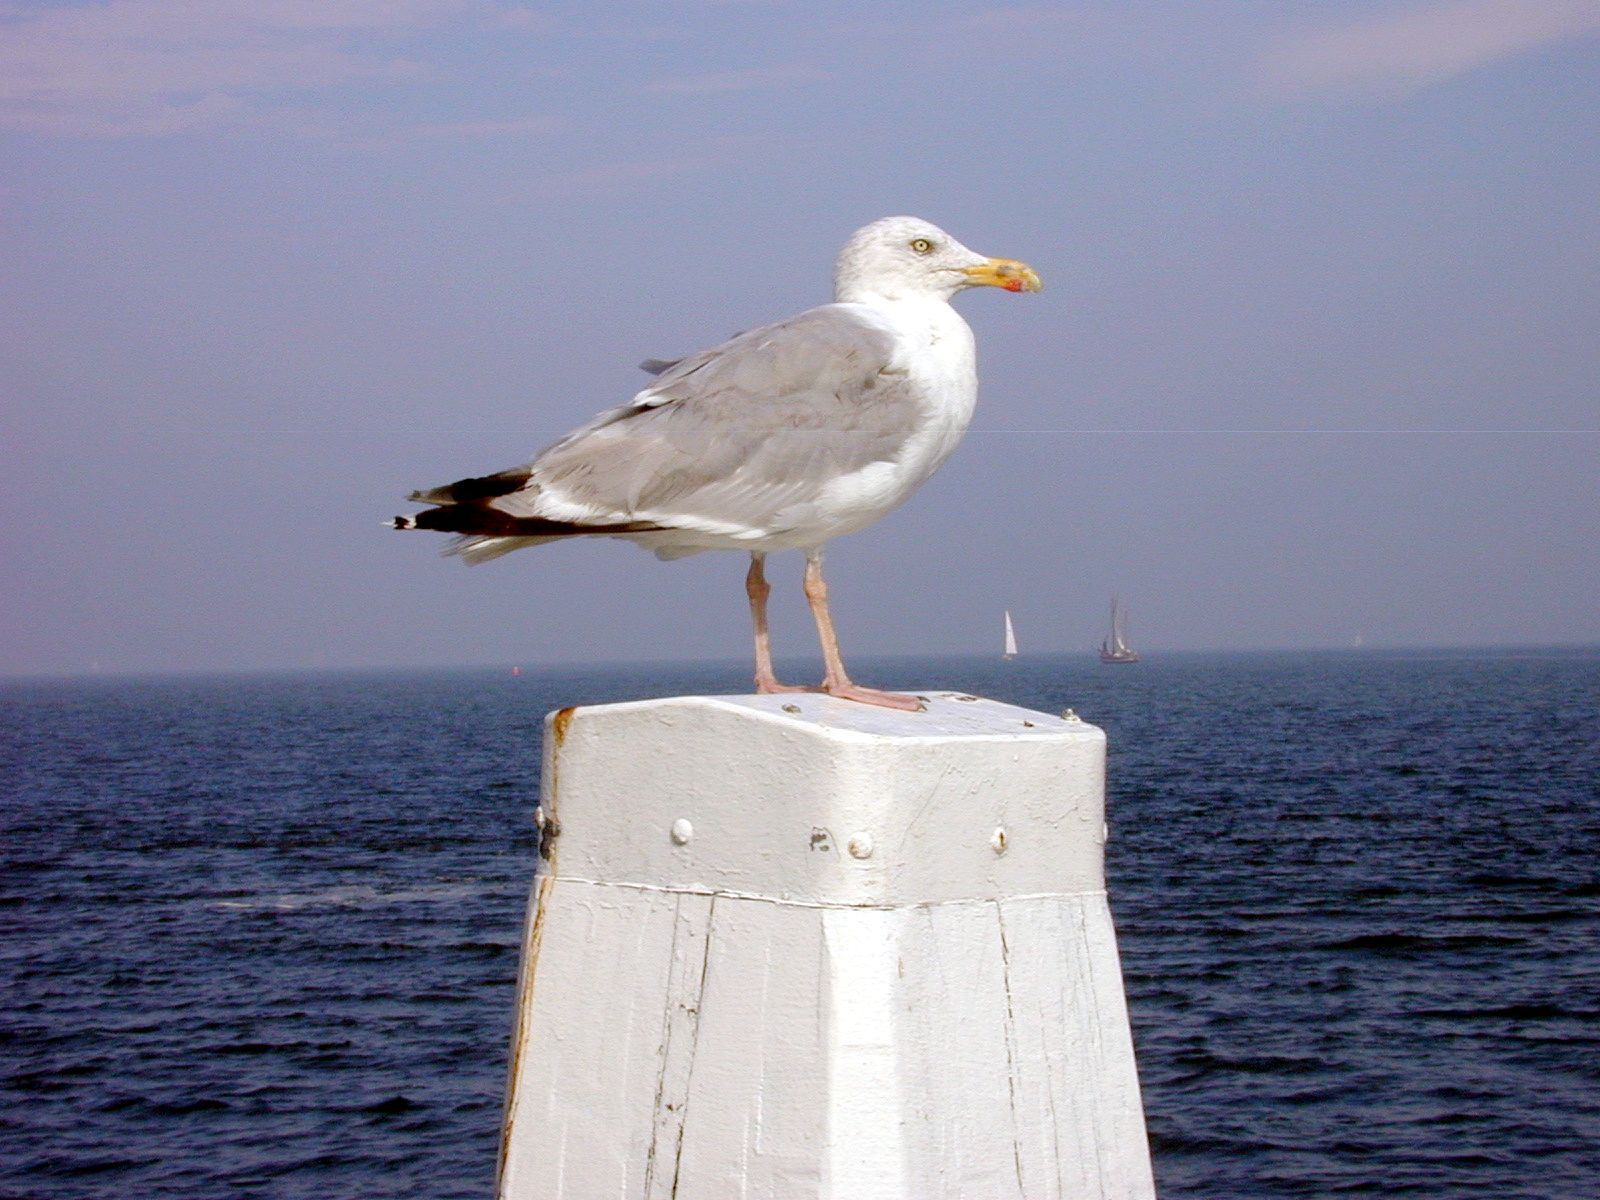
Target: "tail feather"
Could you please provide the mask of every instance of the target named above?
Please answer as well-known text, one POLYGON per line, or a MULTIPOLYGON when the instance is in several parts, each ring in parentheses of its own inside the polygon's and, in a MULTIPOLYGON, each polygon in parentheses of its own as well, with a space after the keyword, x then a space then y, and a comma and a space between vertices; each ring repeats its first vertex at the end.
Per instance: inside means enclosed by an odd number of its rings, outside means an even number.
POLYGON ((453 539, 444 554, 460 557, 468 565, 478 565, 525 547, 538 545, 558 539, 535 537, 504 537, 460 536, 453 539))
POLYGON ((556 520, 533 516, 517 516, 480 503, 448 504, 424 510, 408 517, 396 517, 393 522, 396 528, 433 530, 470 536, 556 538, 585 535, 651 532, 665 528, 649 521, 586 523, 556 520))
POLYGON ((468 477, 443 486, 412 492, 407 498, 413 502, 437 505, 461 504, 489 500, 521 490, 529 483, 532 474, 531 468, 524 466, 506 470, 482 477, 468 477))
POLYGON ((487 476, 467 478, 447 485, 411 493, 409 500, 435 506, 408 516, 396 516, 391 523, 395 529, 420 529, 458 534, 446 552, 473 564, 490 560, 517 549, 574 536, 646 533, 665 528, 652 522, 636 521, 586 523, 512 514, 494 506, 496 500, 512 493, 537 489, 537 483, 530 486, 531 470, 522 467, 487 476))

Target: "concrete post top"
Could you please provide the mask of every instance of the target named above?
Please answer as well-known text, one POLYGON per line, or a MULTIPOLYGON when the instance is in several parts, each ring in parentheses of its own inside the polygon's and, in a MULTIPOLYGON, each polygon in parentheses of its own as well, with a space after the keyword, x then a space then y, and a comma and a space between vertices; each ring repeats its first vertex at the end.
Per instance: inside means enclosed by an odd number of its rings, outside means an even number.
MULTIPOLYGON (((925 711, 907 712, 841 700, 819 693, 764 695, 683 696, 587 707, 563 712, 583 712, 588 719, 609 714, 659 714, 664 720, 704 706, 731 707, 775 723, 797 736, 814 735, 845 741, 892 739, 1050 738, 1104 742, 1104 732, 1071 714, 1047 714, 986 698, 944 690, 924 690, 911 693, 925 698, 925 711)), ((553 723, 560 714, 552 712, 546 720, 553 723)))
POLYGON ((680 697, 562 710, 548 717, 542 800, 551 875, 621 885, 740 895, 798 903, 882 907, 1013 896, 1093 892, 1103 889, 1104 733, 1081 720, 944 691, 928 691, 925 712, 907 713, 807 693, 767 696, 680 697))

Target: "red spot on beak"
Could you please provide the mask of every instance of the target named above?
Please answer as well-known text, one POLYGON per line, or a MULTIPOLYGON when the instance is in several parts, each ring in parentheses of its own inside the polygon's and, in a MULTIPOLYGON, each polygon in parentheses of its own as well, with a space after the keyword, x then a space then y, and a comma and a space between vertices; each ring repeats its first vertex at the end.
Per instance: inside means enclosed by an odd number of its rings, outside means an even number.
POLYGON ((1014 293, 1022 292, 1024 285, 1022 281, 1018 279, 1012 279, 1006 281, 1003 286, 1005 290, 1014 293))

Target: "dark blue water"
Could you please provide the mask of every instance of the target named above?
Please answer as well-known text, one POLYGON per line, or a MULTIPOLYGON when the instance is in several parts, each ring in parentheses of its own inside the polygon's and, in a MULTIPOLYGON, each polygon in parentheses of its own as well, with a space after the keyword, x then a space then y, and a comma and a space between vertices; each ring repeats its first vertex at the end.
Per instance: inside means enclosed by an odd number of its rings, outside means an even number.
MULTIPOLYGON (((476 673, 12 684, 0 690, 0 1197, 483 1198, 492 1186, 520 929, 533 863, 539 721, 549 707, 688 691, 743 690, 745 669, 733 668, 554 674, 476 673)), ((1389 1196, 1585 1200, 1600 1196, 1600 650, 1590 653, 1181 657, 1110 669, 1091 661, 884 663, 861 674, 886 685, 963 688, 1051 711, 1070 705, 1111 734, 1111 877, 1158 1180, 1163 1197, 1389 1196)))

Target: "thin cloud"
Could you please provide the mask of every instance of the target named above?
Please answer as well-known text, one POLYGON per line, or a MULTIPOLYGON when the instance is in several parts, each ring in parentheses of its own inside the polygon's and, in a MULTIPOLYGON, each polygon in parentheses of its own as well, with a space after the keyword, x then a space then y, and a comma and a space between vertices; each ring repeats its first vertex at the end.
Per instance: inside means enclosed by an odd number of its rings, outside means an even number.
POLYGON ((1433 86, 1508 57, 1600 33, 1600 0, 1430 0, 1358 21, 1289 35, 1272 46, 1259 62, 1259 84, 1271 94, 1295 97, 1334 92, 1401 95, 1433 86))
MULTIPOLYGON (((207 127, 254 125, 275 108, 337 87, 407 87, 439 76, 434 68, 407 55, 405 47, 419 36, 481 17, 482 6, 467 0, 120 0, 68 7, 26 0, 0 6, 0 128, 50 135, 91 136, 159 135, 207 127)), ((514 30, 526 26, 515 8, 500 10, 514 30)))
POLYGON ((500 203, 514 205, 542 199, 606 196, 631 194, 645 185, 709 167, 710 160, 704 157, 622 161, 604 163, 547 177, 518 192, 501 196, 500 203))
POLYGON ((531 9, 519 6, 498 11, 486 17, 483 22, 486 28, 529 32, 547 32, 555 28, 556 22, 547 14, 531 9))
POLYGON ((559 132, 568 127, 566 122, 555 116, 541 115, 517 119, 426 123, 415 126, 407 132, 414 136, 444 139, 482 139, 525 136, 545 136, 559 132))
POLYGON ((585 167, 536 179, 525 187, 499 197, 499 203, 510 205, 560 198, 586 198, 623 196, 650 191, 659 181, 700 173, 723 174, 731 164, 748 165, 753 158, 774 153, 776 149, 768 139, 745 136, 718 137, 678 155, 595 163, 585 167))
POLYGON ((645 84, 641 90, 654 94, 687 95, 710 95, 820 83, 831 78, 829 73, 819 68, 803 64, 787 64, 777 66, 749 68, 726 72, 662 79, 645 84))
POLYGON ((1100 28, 1115 23, 1105 15, 1080 5, 1034 5, 990 8, 958 12, 947 18, 945 28, 976 36, 1003 37, 1024 37, 1100 28))
POLYGON ((189 101, 156 100, 140 105, 137 110, 124 113, 101 109, 73 109, 41 108, 13 117, 9 114, 0 115, 0 124, 32 133, 48 136, 114 138, 129 136, 165 136, 246 123, 247 115, 245 103, 233 95, 214 92, 189 101))

